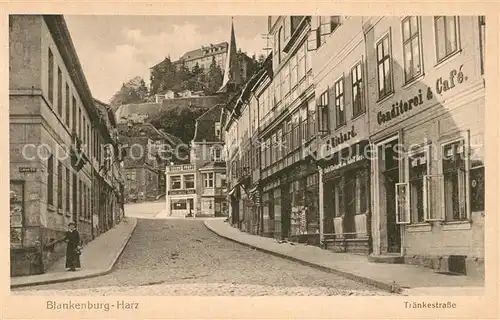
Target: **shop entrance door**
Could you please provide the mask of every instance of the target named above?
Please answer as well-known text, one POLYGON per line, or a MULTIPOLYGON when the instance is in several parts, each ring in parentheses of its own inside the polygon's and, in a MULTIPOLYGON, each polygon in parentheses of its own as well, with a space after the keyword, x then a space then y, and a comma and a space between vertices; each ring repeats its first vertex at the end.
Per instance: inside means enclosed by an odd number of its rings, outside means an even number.
POLYGON ((383 179, 383 186, 385 190, 385 209, 387 221, 387 253, 401 253, 401 234, 399 225, 396 222, 396 205, 395 201, 396 197, 396 185, 399 181, 399 158, 395 147, 399 141, 396 139, 382 146, 384 154, 383 179))
POLYGON ((324 224, 323 230, 325 234, 334 234, 334 224, 335 202, 335 185, 333 181, 330 181, 324 184, 324 224))
POLYGON ((282 238, 288 238, 289 234, 290 234, 291 220, 291 199, 290 195, 289 190, 290 185, 288 184, 284 186, 283 185, 281 192, 281 228, 281 234, 282 238))

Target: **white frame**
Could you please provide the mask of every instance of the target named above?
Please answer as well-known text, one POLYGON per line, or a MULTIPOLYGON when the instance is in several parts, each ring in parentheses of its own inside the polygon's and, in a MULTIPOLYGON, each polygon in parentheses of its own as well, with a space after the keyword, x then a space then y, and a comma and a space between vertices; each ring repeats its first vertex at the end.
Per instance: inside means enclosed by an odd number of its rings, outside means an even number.
POLYGON ((425 204, 424 209, 424 221, 426 222, 439 221, 445 221, 446 215, 445 216, 444 194, 444 187, 443 189, 444 182, 443 175, 426 175, 422 178, 424 179, 423 184, 424 200, 423 200, 425 204), (434 218, 430 218, 429 215, 429 209, 428 205, 429 197, 428 199, 427 180, 430 178, 439 178, 440 180, 440 188, 441 198, 443 199, 440 206, 436 205, 437 206, 435 207, 440 209, 440 215, 436 214, 434 218))
POLYGON ((410 204, 409 183, 407 182, 403 182, 399 183, 395 183, 396 195, 395 199, 396 205, 395 204, 396 214, 396 224, 400 225, 405 224, 410 224, 411 222, 410 204), (406 210, 406 217, 405 221, 400 221, 399 218, 400 217, 399 210, 399 196, 398 198, 399 193, 398 190, 400 186, 405 186, 406 188, 405 196, 406 196, 405 206, 406 210))
POLYGON ((402 51, 403 70, 403 74, 404 84, 410 83, 423 76, 424 74, 424 58, 423 54, 422 27, 422 21, 421 16, 415 16, 417 19, 417 24, 419 44, 420 66, 420 73, 416 75, 410 79, 406 79, 405 66, 404 35, 403 21, 407 18, 412 16, 409 15, 402 17, 400 23, 401 29, 402 51))
POLYGON ((388 31, 386 32, 374 42, 375 46, 375 56, 376 66, 377 94, 377 101, 383 100, 395 92, 394 75, 394 59, 392 47, 392 29, 389 27, 388 31), (386 36, 388 36, 389 47, 390 61, 389 65, 391 70, 390 74, 391 82, 391 90, 388 91, 386 95, 380 96, 379 72, 378 49, 378 44, 383 41, 386 36))
MULTIPOLYGON (((431 164, 432 160, 430 151, 431 143, 426 143, 419 147, 408 151, 406 154, 405 159, 406 166, 404 175, 405 180, 410 184, 410 178, 410 174, 409 176, 411 166, 410 159, 413 155, 424 152, 426 159, 426 169, 427 173, 424 177, 431 174, 431 164)), ((425 190, 425 180, 424 182, 424 200, 423 198, 424 204, 424 222, 428 221, 425 219, 427 207, 426 197, 425 190)), ((411 203, 411 192, 409 191, 408 195, 410 206, 410 224, 412 224, 413 218, 412 220, 411 203)), ((413 224, 419 224, 418 220, 417 222, 413 222, 413 224)), ((409 188, 411 189, 411 187, 409 184, 409 188)))
POLYGON ((470 131, 465 132, 465 133, 450 139, 439 141, 441 159, 439 162, 439 171, 443 177, 442 181, 441 186, 443 197, 443 206, 445 206, 444 189, 444 177, 442 159, 443 161, 444 148, 449 145, 460 141, 464 141, 465 155, 465 182, 464 180, 465 188, 465 198, 466 204, 465 208, 466 212, 466 219, 462 220, 446 220, 446 215, 445 208, 443 209, 444 219, 443 221, 446 223, 450 223, 464 221, 471 221, 470 195, 470 136, 470 131))
POLYGON ((461 46, 460 25, 460 16, 457 15, 456 18, 456 30, 457 46, 457 50, 454 52, 446 56, 440 60, 438 56, 437 37, 437 33, 435 19, 436 16, 431 16, 432 20, 432 24, 434 43, 434 49, 435 65, 438 65, 445 61, 446 61, 451 57, 460 52, 461 52, 461 46))

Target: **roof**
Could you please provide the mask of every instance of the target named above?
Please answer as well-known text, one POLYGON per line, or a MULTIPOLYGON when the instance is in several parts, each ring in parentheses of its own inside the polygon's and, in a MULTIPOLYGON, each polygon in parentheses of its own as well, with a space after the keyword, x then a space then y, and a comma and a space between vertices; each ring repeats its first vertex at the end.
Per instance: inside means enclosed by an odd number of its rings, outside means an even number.
POLYGON ((199 168, 199 170, 207 170, 211 169, 218 168, 224 169, 226 166, 226 162, 224 161, 211 161, 213 162, 208 162, 204 164, 204 165, 199 168))
POLYGON ((221 139, 215 135, 215 123, 220 121, 220 115, 222 110, 223 104, 217 104, 211 108, 206 112, 197 118, 194 137, 192 141, 195 142, 217 142, 221 139))
POLYGON ((187 52, 178 59, 175 63, 176 63, 184 61, 189 61, 199 59, 203 57, 207 57, 216 55, 227 52, 228 44, 227 42, 222 42, 217 44, 204 47, 193 50, 187 52), (220 51, 211 52, 207 53, 204 52, 204 49, 210 48, 214 48, 212 47, 222 47, 224 48, 220 51))

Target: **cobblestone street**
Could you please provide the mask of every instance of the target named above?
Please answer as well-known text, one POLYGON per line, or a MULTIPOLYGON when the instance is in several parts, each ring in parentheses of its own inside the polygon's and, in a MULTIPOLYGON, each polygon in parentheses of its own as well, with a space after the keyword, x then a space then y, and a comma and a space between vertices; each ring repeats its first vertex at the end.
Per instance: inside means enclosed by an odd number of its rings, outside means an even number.
POLYGON ((112 273, 100 277, 62 283, 14 289, 12 294, 49 295, 387 295, 389 294, 357 282, 261 252, 218 237, 205 227, 202 220, 175 220, 139 219, 137 227, 134 233, 112 273))

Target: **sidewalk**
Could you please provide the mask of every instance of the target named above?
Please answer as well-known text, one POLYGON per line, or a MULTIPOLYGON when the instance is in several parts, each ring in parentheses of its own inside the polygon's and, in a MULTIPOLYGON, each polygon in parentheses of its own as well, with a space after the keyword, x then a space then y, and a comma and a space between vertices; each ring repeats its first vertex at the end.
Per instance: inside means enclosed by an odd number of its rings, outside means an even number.
POLYGON ((439 274, 428 268, 402 264, 369 263, 365 256, 345 253, 335 253, 313 246, 298 244, 279 243, 274 239, 248 234, 237 229, 222 220, 205 220, 205 224, 208 229, 222 237, 256 249, 339 275, 391 292, 396 292, 406 295, 426 295, 430 296, 449 295, 483 295, 484 289, 484 280, 463 276, 454 276, 439 274))
POLYGON ((11 277, 11 288, 69 281, 95 277, 109 273, 121 254, 135 229, 137 223, 137 219, 128 217, 124 220, 114 227, 87 244, 82 250, 81 261, 82 269, 72 272, 65 271, 65 257, 58 260, 49 268, 45 274, 17 277, 11 277))

